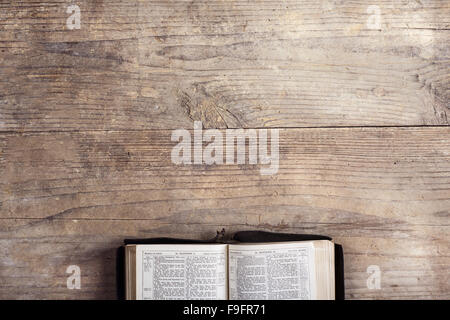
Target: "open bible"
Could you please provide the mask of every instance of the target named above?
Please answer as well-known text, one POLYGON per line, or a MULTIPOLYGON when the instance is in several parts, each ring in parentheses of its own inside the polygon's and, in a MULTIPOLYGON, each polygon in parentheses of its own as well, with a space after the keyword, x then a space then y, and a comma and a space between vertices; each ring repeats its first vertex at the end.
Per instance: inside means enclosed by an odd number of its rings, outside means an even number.
POLYGON ((223 244, 218 243, 176 244, 129 244, 125 246, 125 291, 126 299, 148 300, 183 299, 189 300, 200 299, 219 299, 242 300, 267 299, 335 299, 335 244, 328 240, 315 240, 313 241, 299 241, 223 244))

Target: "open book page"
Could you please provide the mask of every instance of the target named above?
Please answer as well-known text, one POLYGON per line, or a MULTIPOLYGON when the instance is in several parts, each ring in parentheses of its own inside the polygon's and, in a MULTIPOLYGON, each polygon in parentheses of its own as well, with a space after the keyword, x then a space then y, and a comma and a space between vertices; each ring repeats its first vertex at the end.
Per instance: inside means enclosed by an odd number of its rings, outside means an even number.
POLYGON ((245 244, 229 245, 229 300, 239 300, 246 299, 250 300, 259 299, 314 299, 316 295, 314 261, 314 248, 312 242, 285 242, 281 243, 255 244, 245 244))
POLYGON ((136 296, 137 300, 144 299, 160 300, 167 299, 203 299, 207 300, 220 299, 227 299, 228 292, 227 283, 227 245, 218 244, 184 245, 140 245, 136 247, 136 296))

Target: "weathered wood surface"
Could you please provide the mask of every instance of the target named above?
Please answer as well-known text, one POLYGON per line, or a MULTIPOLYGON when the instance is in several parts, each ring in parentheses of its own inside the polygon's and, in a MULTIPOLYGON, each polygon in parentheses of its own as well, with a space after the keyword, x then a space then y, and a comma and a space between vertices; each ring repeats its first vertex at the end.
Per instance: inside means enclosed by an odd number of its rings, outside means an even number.
POLYGON ((287 129, 280 132, 280 167, 277 176, 260 176, 259 165, 175 166, 170 162, 170 130, 63 133, 14 133, 2 135, 0 166, 3 176, 1 187, 0 245, 2 252, 0 297, 60 298, 114 298, 114 250, 123 238, 165 236, 208 238, 224 226, 228 232, 251 229, 328 234, 344 245, 347 294, 349 298, 449 298, 450 232, 450 127, 422 128, 287 129), (79 265, 82 271, 82 289, 70 291, 66 287, 65 267, 72 264, 79 265), (368 265, 379 265, 382 272, 382 290, 369 290, 366 285, 368 265))
POLYGON ((202 120, 207 127, 284 127, 448 124, 450 57, 449 44, 450 6, 448 1, 375 1, 381 11, 381 30, 367 29, 369 3, 365 1, 210 1, 77 1, 81 9, 81 30, 68 30, 66 26, 66 8, 72 1, 30 1, 2 1, 0 6, 0 68, 3 77, 0 83, 1 130, 29 130, 166 129, 189 125, 193 119, 202 120))
POLYGON ((0 6, 0 298, 115 298, 115 249, 124 238, 163 236, 208 238, 224 226, 229 233, 249 229, 328 234, 344 245, 347 298, 450 298, 450 130, 448 117, 450 105, 450 5, 448 1, 375 1, 381 11, 381 30, 367 29, 369 1, 297 1, 151 1, 141 0, 119 1, 0 1, 0 6), (201 120, 207 128, 242 128, 279 127, 280 131, 280 169, 276 176, 260 176, 259 165, 175 166, 170 162, 171 128, 192 128, 193 120, 201 120), (67 290, 65 269, 70 265, 81 266, 81 290, 67 290), (67 7, 75 2, 81 9, 81 30, 66 29, 67 7), (381 290, 368 290, 366 269, 371 264, 381 268, 381 290))

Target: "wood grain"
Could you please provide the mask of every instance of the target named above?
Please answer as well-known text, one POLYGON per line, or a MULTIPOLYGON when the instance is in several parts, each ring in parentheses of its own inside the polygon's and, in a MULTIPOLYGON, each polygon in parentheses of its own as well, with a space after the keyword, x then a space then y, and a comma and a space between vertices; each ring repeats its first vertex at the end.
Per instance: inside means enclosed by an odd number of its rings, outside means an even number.
POLYGON ((164 236, 208 239, 224 226, 228 232, 253 229, 329 235, 344 246, 347 299, 433 298, 450 299, 450 284, 450 125, 450 3, 444 0, 397 1, 275 0, 118 1, 86 0, 2 0, 0 10, 0 299, 89 299, 112 299, 116 297, 115 250, 124 238, 164 236), (260 176, 260 165, 176 166, 170 162, 172 128, 192 128, 194 120, 201 120, 205 128, 280 128, 280 167, 277 176, 260 176), (66 29, 66 8, 75 2, 81 9, 81 30, 66 29), (68 265, 81 266, 81 290, 68 290, 66 285, 68 265), (367 266, 376 264, 381 270, 381 290, 367 289, 367 266), (367 6, 377 4, 381 11, 381 28, 373 31, 367 27, 367 6))
POLYGON ((206 127, 294 127, 408 125, 447 125, 450 103, 449 25, 450 9, 448 1, 377 1, 382 15, 381 30, 370 30, 367 26, 367 1, 243 1, 202 0, 198 1, 77 1, 81 9, 81 30, 68 30, 66 26, 66 8, 72 1, 25 1, 2 1, 0 17, 0 69, 3 76, 0 80, 0 131, 16 131, 165 129, 185 127, 195 120, 202 120, 206 127))
POLYGON ((288 232, 328 234, 344 245, 347 298, 449 298, 450 243, 449 239, 450 187, 450 127, 430 127, 425 128, 348 128, 286 129, 280 131, 280 166, 277 176, 260 176, 259 165, 193 165, 177 166, 171 163, 170 152, 175 143, 170 141, 171 130, 107 131, 12 133, 0 134, 0 171, 2 175, 0 194, 0 298, 115 298, 115 249, 125 237, 167 236, 208 239, 223 227, 230 233, 241 230, 255 229, 288 232), (82 269, 82 290, 67 290, 65 268, 73 263, 82 269), (382 290, 368 290, 366 283, 367 277, 366 268, 370 265, 379 265, 382 272, 382 290))

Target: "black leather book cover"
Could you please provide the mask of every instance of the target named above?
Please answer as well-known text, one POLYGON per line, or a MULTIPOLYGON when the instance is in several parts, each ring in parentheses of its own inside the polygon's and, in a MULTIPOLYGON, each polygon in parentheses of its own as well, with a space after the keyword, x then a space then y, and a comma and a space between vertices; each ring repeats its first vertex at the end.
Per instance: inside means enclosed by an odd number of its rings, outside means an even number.
MULTIPOLYGON (((288 241, 303 241, 326 240, 333 240, 329 237, 320 235, 279 233, 260 231, 241 231, 235 233, 232 238, 233 243, 279 242, 288 241)), ((133 244, 196 244, 219 243, 228 243, 228 241, 224 241, 220 238, 225 234, 223 230, 217 233, 217 236, 209 240, 202 240, 182 239, 161 237, 159 238, 137 239, 124 239, 124 245, 133 244)), ((341 245, 335 243, 335 296, 336 300, 345 300, 344 272, 344 264, 343 249, 341 245)), ((125 279, 124 275, 125 271, 125 246, 118 248, 117 257, 117 279, 118 299, 125 300, 125 279)))

